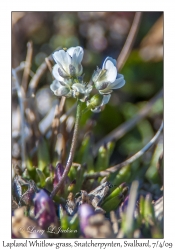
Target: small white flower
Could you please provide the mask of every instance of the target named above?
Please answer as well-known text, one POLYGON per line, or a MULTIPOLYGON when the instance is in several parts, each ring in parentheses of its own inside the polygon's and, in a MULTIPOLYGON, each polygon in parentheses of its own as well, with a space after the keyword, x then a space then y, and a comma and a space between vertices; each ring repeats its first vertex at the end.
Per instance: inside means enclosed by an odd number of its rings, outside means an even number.
POLYGON ((52 73, 56 80, 60 81, 64 81, 64 79, 68 79, 72 77, 72 76, 77 77, 81 75, 83 71, 82 65, 81 64, 81 60, 82 62, 84 52, 82 48, 83 47, 78 46, 77 47, 73 47, 69 48, 66 52, 65 50, 60 50, 53 53, 53 57, 56 63, 56 64, 53 68, 53 69, 52 73))
POLYGON ((93 87, 91 86, 87 86, 84 84, 80 83, 76 83, 72 85, 73 94, 74 98, 79 98, 80 100, 80 101, 84 102, 89 95, 92 90, 93 87))
POLYGON ((92 89, 92 86, 87 86, 83 83, 73 83, 71 79, 67 80, 65 78, 64 82, 59 81, 55 80, 53 82, 50 86, 50 88, 54 93, 55 95, 59 96, 72 97, 77 98, 81 101, 84 102, 89 95, 92 89))
POLYGON ((116 61, 116 60, 110 57, 107 57, 105 60, 101 69, 98 68, 94 73, 92 77, 92 81, 94 82, 96 88, 99 92, 100 94, 105 95, 112 93, 113 90, 115 89, 122 88, 120 87, 124 86, 125 82, 124 78, 122 74, 117 74, 116 61))
POLYGON ((63 82, 59 82, 58 80, 54 80, 52 84, 50 85, 50 89, 53 91, 56 96, 60 96, 71 97, 73 93, 72 92, 71 88, 72 82, 71 80, 65 80, 63 84, 63 82))

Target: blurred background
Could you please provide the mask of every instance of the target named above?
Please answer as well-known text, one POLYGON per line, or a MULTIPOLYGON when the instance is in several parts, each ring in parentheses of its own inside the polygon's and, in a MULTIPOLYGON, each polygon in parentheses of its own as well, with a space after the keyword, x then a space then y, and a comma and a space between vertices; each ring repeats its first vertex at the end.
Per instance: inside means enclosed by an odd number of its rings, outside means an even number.
MULTIPOLYGON (((27 43, 32 42, 33 52, 30 75, 28 80, 31 80, 38 68, 52 52, 59 47, 64 48, 81 45, 84 49, 84 57, 82 63, 85 75, 84 80, 88 82, 97 66, 101 67, 104 60, 108 55, 117 59, 123 47, 132 24, 135 12, 12 12, 12 68, 16 68, 26 60, 27 48, 27 43)), ((119 72, 124 75, 126 82, 124 87, 118 90, 114 91, 110 101, 103 111, 99 114, 87 113, 82 117, 81 124, 81 131, 79 140, 81 146, 81 141, 87 134, 91 136, 91 144, 94 145, 120 125, 137 115, 138 111, 146 105, 150 99, 158 93, 163 87, 163 12, 143 12, 138 32, 131 52, 125 64, 119 72)), ((153 136, 159 127, 163 116, 163 98, 159 98, 150 111, 148 115, 120 138, 115 143, 109 166, 119 163, 135 153, 143 147, 153 136)), ((38 119, 39 136, 47 141, 49 137, 49 130, 44 122, 45 117, 50 114, 48 119, 53 120, 54 112, 53 108, 57 104, 58 100, 50 90, 50 85, 53 80, 51 73, 48 68, 42 76, 37 86, 34 101, 38 119)), ((12 81, 12 161, 21 161, 21 139, 20 135, 21 123, 21 118, 16 86, 12 81)), ((151 182, 160 188, 154 188, 153 199, 160 197, 160 189, 162 182, 159 175, 155 170, 155 164, 150 165, 150 160, 155 149, 149 152, 141 159, 133 163, 133 173, 138 170, 139 166, 144 165, 139 175, 143 177, 146 172, 147 180, 144 184, 143 192, 151 182)), ((37 165, 37 158, 35 154, 37 150, 37 134, 32 137, 33 133, 28 120, 26 118, 24 127, 26 148, 26 155, 30 160, 32 165, 37 165), (30 137, 34 138, 32 143, 30 137)), ((74 113, 67 120, 67 133, 72 131, 74 117, 74 113)), ((57 159, 61 156, 60 141, 62 137, 61 131, 58 135, 58 141, 56 145, 57 159)), ((67 99, 64 112, 67 112, 74 104, 76 100, 67 99)), ((65 161, 70 140, 67 138, 65 143, 65 155, 62 160, 65 161)), ((23 72, 18 72, 19 82, 22 82, 23 72)), ((47 163, 54 162, 54 158, 50 158, 47 163)), ((161 147, 157 154, 162 150, 162 140, 161 147)), ((129 181, 130 182, 134 179, 134 175, 129 181)))

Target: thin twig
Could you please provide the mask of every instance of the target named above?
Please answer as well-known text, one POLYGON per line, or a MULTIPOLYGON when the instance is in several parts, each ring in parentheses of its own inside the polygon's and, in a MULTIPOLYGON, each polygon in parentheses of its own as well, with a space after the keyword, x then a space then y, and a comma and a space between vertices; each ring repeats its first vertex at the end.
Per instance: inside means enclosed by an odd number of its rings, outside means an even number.
MULTIPOLYGON (((53 119, 54 116, 53 111, 51 108, 50 110, 46 116, 41 120, 39 125, 40 131, 43 134, 41 135, 45 135, 48 131, 50 128, 52 124, 53 119), (50 118, 51 116, 52 118, 50 118)), ((76 102, 69 110, 60 117, 60 124, 64 123, 72 112, 74 111, 76 107, 76 102)))
POLYGON ((34 96, 35 94, 36 89, 40 80, 42 76, 46 71, 47 70, 47 66, 46 62, 43 62, 39 67, 36 72, 35 74, 31 80, 29 84, 28 91, 28 96, 34 96))
POLYGON ((61 179, 57 186, 55 187, 50 196, 53 198, 56 194, 62 185, 68 174, 73 161, 74 156, 76 148, 77 142, 77 140, 79 129, 81 114, 81 109, 82 103, 79 101, 78 100, 77 108, 75 124, 74 131, 73 135, 72 142, 70 150, 69 155, 65 169, 61 179))
POLYGON ((18 66, 14 69, 16 72, 17 73, 22 70, 26 67, 26 62, 21 62, 19 66, 18 66))
POLYGON ((136 12, 134 18, 131 28, 128 35, 125 43, 122 50, 121 50, 120 54, 117 59, 117 69, 120 70, 122 68, 128 57, 135 40, 139 26, 142 14, 141 12, 136 12))
POLYGON ((50 61, 46 56, 45 61, 46 62, 48 69, 49 67, 49 71, 52 72, 52 66, 50 61))
POLYGON ((23 87, 24 91, 25 94, 27 90, 28 80, 29 78, 31 65, 33 52, 33 43, 31 41, 27 43, 27 52, 24 71, 23 75, 22 82, 21 86, 23 87))
POLYGON ((52 122, 52 131, 54 135, 57 135, 58 133, 58 126, 59 128, 61 114, 62 114, 66 99, 67 98, 63 96, 61 99, 60 104, 58 105, 56 105, 55 109, 55 113, 54 118, 52 122))
POLYGON ((35 102, 30 101, 27 108, 26 108, 25 112, 28 122, 30 125, 32 129, 33 133, 33 136, 34 134, 36 138, 39 138, 41 135, 41 133, 38 126, 39 122, 37 121, 39 120, 36 110, 34 103, 35 102))
POLYGON ((21 153, 22 165, 22 169, 24 170, 26 166, 25 157, 25 124, 24 111, 24 107, 23 98, 24 94, 19 83, 18 77, 16 72, 15 69, 12 69, 12 72, 14 79, 15 77, 17 89, 17 93, 19 104, 21 116, 21 153))
POLYGON ((54 118, 52 122, 52 129, 51 144, 51 151, 50 149, 51 154, 53 154, 55 146, 57 139, 58 131, 60 123, 60 118, 63 111, 63 110, 65 103, 66 97, 63 96, 61 99, 60 104, 58 105, 56 105, 55 109, 55 113, 54 118))
POLYGON ((117 69, 120 70, 122 68, 128 57, 135 40, 139 26, 142 14, 141 12, 136 12, 134 18, 131 28, 128 35, 125 43, 121 52, 118 57, 117 62, 117 69))
MULTIPOLYGON (((39 67, 36 72, 32 79, 31 80, 29 84, 28 92, 28 96, 34 96, 35 94, 36 89, 40 80, 42 76, 46 71, 48 67, 46 63, 46 61, 44 61, 39 67)), ((48 57, 48 60, 53 61, 52 54, 48 57)), ((57 48, 57 51, 59 48, 61 47, 57 48)))
POLYGON ((93 150, 95 156, 98 151, 99 147, 115 139, 115 140, 119 139, 123 136, 129 131, 141 120, 149 114, 150 110, 156 101, 163 96, 163 90, 162 90, 152 98, 137 114, 137 115, 132 118, 128 121, 122 124, 111 132, 105 137, 96 144, 93 150))
POLYGON ((85 174, 85 178, 87 179, 91 179, 94 178, 107 176, 111 173, 114 173, 119 170, 123 167, 129 164, 130 164, 140 157, 155 143, 162 131, 163 127, 163 122, 162 122, 160 127, 156 134, 155 135, 149 142, 148 144, 147 144, 139 151, 131 157, 125 161, 107 169, 103 171, 98 172, 90 174, 85 174))

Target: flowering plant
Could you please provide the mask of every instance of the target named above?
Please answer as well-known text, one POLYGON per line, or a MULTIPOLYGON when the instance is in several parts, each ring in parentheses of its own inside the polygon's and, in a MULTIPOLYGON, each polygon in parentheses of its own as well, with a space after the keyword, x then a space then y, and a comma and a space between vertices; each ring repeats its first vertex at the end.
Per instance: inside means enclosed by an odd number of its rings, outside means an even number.
POLYGON ((97 68, 97 70, 93 73, 91 81, 88 83, 83 83, 83 68, 81 64, 83 57, 84 52, 82 47, 78 46, 76 47, 72 47, 68 49, 62 49, 53 53, 53 58, 56 63, 53 68, 52 73, 55 79, 50 87, 54 94, 60 97, 61 96, 77 98, 79 100, 83 102, 85 101, 87 105, 87 109, 91 109, 91 111, 96 112, 101 112, 101 107, 109 102, 113 90, 123 87, 125 83, 124 76, 117 73, 116 60, 110 57, 106 58, 103 64, 102 69, 97 68), (99 93, 90 98, 90 94, 93 88, 97 89, 99 93))
MULTIPOLYGON (((79 29, 74 29, 73 19, 69 19, 56 12, 53 19, 53 13, 48 14, 54 22, 53 28, 57 24, 60 32, 50 37, 51 26, 45 34, 49 42, 43 45, 41 51, 32 46, 39 45, 39 40, 27 44, 26 60, 17 67, 12 69, 13 109, 13 142, 12 200, 12 238, 21 238, 130 238, 161 238, 163 234, 163 152, 161 132, 163 128, 163 122, 154 137, 140 150, 136 151, 153 134, 159 122, 162 118, 162 91, 151 98, 158 86, 149 82, 148 73, 151 81, 156 79, 149 66, 149 72, 145 72, 149 63, 140 58, 149 48, 138 48, 132 52, 133 36, 137 30, 141 13, 136 12, 127 39, 116 61, 112 56, 118 53, 115 39, 119 42, 120 38, 113 30, 119 28, 123 21, 129 20, 122 17, 110 27, 104 22, 99 21, 92 13, 87 14, 76 13, 69 15, 81 19, 79 29), (86 46, 85 50, 80 46, 76 46, 81 40, 86 46), (150 112, 152 105, 160 98, 158 105, 150 112), (147 156, 146 152, 154 143, 154 147, 147 156), (144 96, 148 97, 150 92, 150 100, 146 104, 144 96), (56 48, 60 43, 68 48, 56 48), (34 65, 32 65, 32 54, 34 54, 34 65), (122 70, 122 67, 128 57, 128 61, 122 70), (69 37, 67 30, 71 26, 69 37), (82 35, 83 29, 88 33, 82 35), (50 56, 46 56, 51 48, 50 56), (151 116, 156 115, 156 120, 151 116), (126 157, 124 161, 117 163, 126 157), (121 92, 116 90, 122 88, 121 92), (33 71, 38 67, 35 73, 33 71)), ((115 14, 100 13, 102 19, 110 23, 116 18, 115 14)), ((158 85, 161 79, 160 75, 162 71, 155 58, 155 72, 158 72, 158 85)), ((146 60, 153 58, 152 50, 146 56, 146 60)), ((122 40, 125 36, 124 27, 129 25, 122 25, 122 40)))

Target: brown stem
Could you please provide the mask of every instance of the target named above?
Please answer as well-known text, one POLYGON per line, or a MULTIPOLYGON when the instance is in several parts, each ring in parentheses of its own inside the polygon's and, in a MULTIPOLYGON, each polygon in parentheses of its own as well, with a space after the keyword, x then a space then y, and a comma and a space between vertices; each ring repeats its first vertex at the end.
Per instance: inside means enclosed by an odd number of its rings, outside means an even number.
POLYGON ((30 72, 31 65, 33 52, 33 44, 31 41, 27 43, 27 48, 26 63, 26 68, 25 66, 22 80, 22 84, 21 84, 24 90, 24 93, 26 93, 27 89, 29 76, 30 72))
POLYGON ((60 124, 60 119, 65 103, 66 97, 63 96, 60 101, 60 104, 58 105, 56 105, 55 109, 55 113, 54 118, 52 122, 52 127, 51 144, 51 148, 50 153, 52 156, 53 158, 53 154, 55 146, 57 139, 58 131, 60 124))
POLYGON ((141 18, 142 13, 140 12, 136 12, 134 18, 131 28, 128 35, 125 43, 120 54, 119 55, 117 61, 117 69, 120 70, 122 68, 128 57, 135 40, 139 26, 141 18))
POLYGON ((79 127, 81 115, 81 108, 82 104, 79 100, 77 106, 77 111, 76 115, 74 131, 73 135, 72 142, 70 150, 69 155, 65 169, 61 179, 57 186, 55 187, 50 196, 52 198, 54 197, 62 185, 68 174, 72 164, 75 152, 77 143, 77 139, 79 130, 79 127))
MULTIPOLYGON (((31 80, 29 84, 28 95, 29 96, 34 96, 35 94, 36 89, 40 80, 42 76, 46 71, 48 67, 46 61, 44 61, 39 67, 36 72, 32 79, 31 80)), ((48 58, 51 61, 53 61, 52 57, 52 53, 48 58)), ((58 50, 60 47, 57 48, 57 49, 58 50)))

